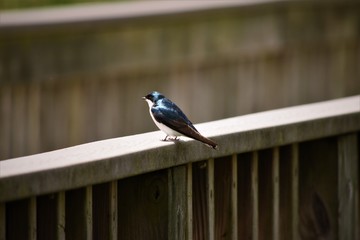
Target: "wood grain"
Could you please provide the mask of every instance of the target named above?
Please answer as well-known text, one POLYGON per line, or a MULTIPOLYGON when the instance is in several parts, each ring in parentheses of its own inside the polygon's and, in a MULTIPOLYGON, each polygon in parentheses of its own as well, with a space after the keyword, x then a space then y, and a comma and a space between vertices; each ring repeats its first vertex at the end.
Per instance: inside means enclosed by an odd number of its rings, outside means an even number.
POLYGON ((349 134, 338 137, 338 181, 339 215, 339 239, 359 239, 358 233, 359 235, 358 227, 360 226, 359 217, 359 174, 358 170, 359 164, 358 139, 357 134, 349 134))
POLYGON ((218 151, 211 151, 202 144, 186 138, 176 143, 159 141, 164 135, 159 132, 154 132, 95 142, 35 155, 3 161, 0 161, 0 188, 4 190, 0 197, 1 201, 70 189, 132 176, 139 174, 210 158, 230 155, 235 152, 240 153, 280 145, 341 134, 359 129, 360 115, 359 96, 319 103, 287 108, 232 118, 196 125, 200 132, 218 142, 220 147, 218 151))

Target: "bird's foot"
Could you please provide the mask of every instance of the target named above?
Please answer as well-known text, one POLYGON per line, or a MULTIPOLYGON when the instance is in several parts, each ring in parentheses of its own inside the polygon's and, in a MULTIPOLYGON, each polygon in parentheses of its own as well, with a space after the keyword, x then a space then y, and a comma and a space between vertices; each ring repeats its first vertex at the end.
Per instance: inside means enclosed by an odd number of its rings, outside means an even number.
POLYGON ((175 137, 171 138, 171 141, 180 141, 180 138, 177 136, 173 136, 175 137))
POLYGON ((177 136, 175 136, 169 137, 171 136, 167 136, 163 139, 161 140, 164 141, 178 141, 181 139, 177 136))

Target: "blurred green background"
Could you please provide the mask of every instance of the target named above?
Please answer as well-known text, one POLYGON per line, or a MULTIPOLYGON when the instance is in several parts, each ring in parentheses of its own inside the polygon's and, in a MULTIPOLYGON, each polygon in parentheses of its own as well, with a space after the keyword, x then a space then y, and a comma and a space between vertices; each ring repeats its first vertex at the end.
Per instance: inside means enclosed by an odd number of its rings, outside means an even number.
POLYGON ((5 9, 22 9, 38 7, 60 6, 62 6, 74 4, 89 3, 104 2, 110 2, 123 1, 121 0, 108 0, 104 1, 100 0, 4 0, 0 1, 0 9, 4 10, 5 9))
MULTIPOLYGON (((359 94, 360 90, 360 3, 353 1, 289 1, 236 4, 207 8, 208 2, 203 2, 203 7, 191 8, 191 2, 158 2, 110 3, 103 5, 68 5, 64 7, 14 10, 8 11, 3 8, 23 8, 48 5, 45 1, 15 1, 1 1, 0 30, 0 159, 4 159, 41 152, 97 140, 157 130, 149 115, 147 104, 140 98, 153 90, 158 90, 177 103, 194 123, 203 122, 272 109, 359 94)), ((51 5, 64 4, 68 1, 54 1, 51 5)))

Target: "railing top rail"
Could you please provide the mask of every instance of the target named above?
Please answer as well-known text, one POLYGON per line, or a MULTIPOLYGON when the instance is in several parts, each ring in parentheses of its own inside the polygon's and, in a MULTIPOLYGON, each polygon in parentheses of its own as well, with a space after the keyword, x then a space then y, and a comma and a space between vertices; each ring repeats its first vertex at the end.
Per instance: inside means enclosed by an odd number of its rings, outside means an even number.
POLYGON ((3 27, 30 26, 38 26, 79 22, 114 20, 128 19, 135 18, 177 14, 202 11, 215 9, 239 7, 252 5, 253 6, 258 4, 279 2, 272 0, 262 0, 250 1, 246 0, 242 1, 224 0, 226 1, 211 1, 207 2, 199 1, 184 1, 166 2, 162 1, 148 2, 97 3, 73 5, 69 6, 40 8, 23 10, 9 10, 0 12, 1 16, 0 28, 3 27))
POLYGON ((198 142, 185 138, 178 142, 164 142, 159 140, 165 136, 159 131, 99 141, 44 153, 23 157, 0 161, 0 202, 69 189, 118 179, 192 162, 244 152, 251 151, 303 141, 337 135, 360 130, 360 95, 356 96, 323 102, 292 107, 258 113, 211 122, 196 125, 200 132, 216 141, 219 145, 219 151, 209 148, 198 142))
MULTIPOLYGON (((240 1, 228 0, 223 1, 173 1, 169 2, 161 1, 141 2, 101 3, 82 4, 66 6, 47 7, 31 9, 10 10, 0 11, 1 18, 0 25, 0 29, 20 27, 26 27, 47 26, 78 23, 85 23, 89 25, 89 23, 118 20, 137 19, 149 17, 174 15, 192 13, 202 11, 209 11, 217 9, 229 9, 250 7, 267 4, 273 5, 278 3, 297 4, 308 4, 309 1, 270 0, 244 0, 240 1)), ((345 1, 338 1, 334 0, 326 3, 343 4, 356 4, 356 2, 351 0, 345 1)), ((323 4, 314 0, 313 4, 323 4)))

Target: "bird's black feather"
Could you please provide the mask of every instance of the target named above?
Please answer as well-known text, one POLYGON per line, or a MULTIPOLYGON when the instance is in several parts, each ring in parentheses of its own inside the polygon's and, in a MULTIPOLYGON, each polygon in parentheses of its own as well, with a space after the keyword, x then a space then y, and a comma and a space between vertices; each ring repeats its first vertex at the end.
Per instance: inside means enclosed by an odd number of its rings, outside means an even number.
POLYGON ((215 149, 217 149, 217 144, 211 140, 201 135, 198 131, 193 125, 192 123, 177 105, 163 95, 157 92, 152 92, 143 98, 149 100, 154 104, 150 106, 151 113, 156 121, 181 134, 191 138, 195 139, 204 143, 210 146, 215 149))
MULTIPOLYGON (((151 109, 152 112, 155 119, 159 122, 163 124, 172 129, 180 129, 189 127, 193 129, 194 131, 198 132, 198 130, 194 127, 192 123, 181 110, 179 107, 168 99, 164 98, 159 100, 158 101, 151 109)), ((179 132, 183 134, 185 134, 185 133, 178 131, 179 132)))

